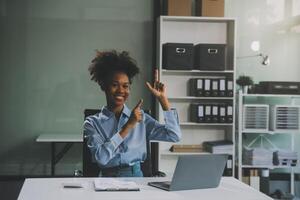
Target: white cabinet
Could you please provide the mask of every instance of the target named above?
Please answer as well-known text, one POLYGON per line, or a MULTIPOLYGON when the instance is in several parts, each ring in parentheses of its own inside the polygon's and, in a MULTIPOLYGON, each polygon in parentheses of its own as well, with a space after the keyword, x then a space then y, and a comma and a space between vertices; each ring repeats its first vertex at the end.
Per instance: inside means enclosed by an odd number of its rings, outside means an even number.
MULTIPOLYGON (((167 92, 171 106, 176 108, 179 115, 180 125, 182 132, 182 138, 179 144, 201 144, 205 141, 210 141, 227 139, 232 141, 235 145, 234 116, 233 114, 233 123, 195 123, 190 120, 190 104, 206 102, 211 103, 226 103, 231 104, 235 109, 235 94, 230 97, 199 97, 191 96, 189 92, 189 80, 193 78, 212 77, 220 77, 231 78, 235 84, 235 29, 235 20, 230 18, 179 17, 173 16, 161 16, 158 20, 158 26, 157 65, 159 69, 160 80, 167 85, 167 92), (219 71, 182 70, 169 70, 163 69, 162 63, 163 57, 163 43, 192 43, 195 45, 201 43, 222 44, 226 44, 227 48, 226 61, 226 66, 225 70, 219 71)), ((159 170, 168 173, 172 173, 175 167, 177 161, 178 155, 185 154, 207 154, 207 152, 191 153, 173 153, 169 151, 170 147, 174 144, 165 142, 159 142, 159 170)), ((162 109, 157 102, 158 119, 162 123, 164 122, 162 113, 162 109)), ((236 153, 232 151, 233 161, 236 153)), ((234 168, 233 163, 229 164, 234 168)), ((233 85, 233 91, 235 91, 234 87, 233 85)), ((234 173, 234 169, 232 171, 234 173)))
POLYGON ((299 162, 297 166, 283 165, 274 165, 273 162, 269 164, 261 164, 253 165, 245 164, 244 159, 243 148, 246 147, 252 148, 257 147, 271 150, 269 151, 279 150, 294 151, 295 140, 294 142, 295 134, 299 134, 300 118, 300 95, 251 94, 244 94, 239 90, 238 107, 238 175, 239 180, 242 180, 245 173, 251 169, 256 169, 262 171, 267 171, 281 168, 287 170, 291 175, 290 186, 292 195, 294 192, 294 169, 299 166, 299 162), (274 140, 276 136, 281 136, 283 138, 278 138, 274 140))

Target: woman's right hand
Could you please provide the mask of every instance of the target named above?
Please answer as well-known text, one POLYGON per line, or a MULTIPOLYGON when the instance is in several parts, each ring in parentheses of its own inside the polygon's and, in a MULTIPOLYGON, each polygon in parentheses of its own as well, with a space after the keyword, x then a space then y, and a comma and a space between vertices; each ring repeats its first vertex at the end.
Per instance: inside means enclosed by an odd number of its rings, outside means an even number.
POLYGON ((143 116, 142 115, 141 108, 143 101, 141 98, 140 100, 137 105, 136 105, 132 111, 128 121, 126 125, 130 128, 134 128, 136 124, 137 123, 141 121, 142 121, 143 116))

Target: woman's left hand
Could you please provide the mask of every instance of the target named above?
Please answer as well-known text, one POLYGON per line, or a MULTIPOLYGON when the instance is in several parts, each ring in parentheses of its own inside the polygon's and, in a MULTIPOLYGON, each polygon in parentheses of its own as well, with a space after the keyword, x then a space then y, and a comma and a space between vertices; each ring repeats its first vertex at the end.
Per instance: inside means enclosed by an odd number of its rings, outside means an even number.
POLYGON ((169 110, 170 108, 168 100, 166 94, 166 87, 163 83, 159 82, 158 75, 158 71, 156 68, 155 73, 155 79, 153 85, 153 86, 148 82, 146 82, 146 84, 151 93, 158 99, 161 105, 164 110, 169 110))

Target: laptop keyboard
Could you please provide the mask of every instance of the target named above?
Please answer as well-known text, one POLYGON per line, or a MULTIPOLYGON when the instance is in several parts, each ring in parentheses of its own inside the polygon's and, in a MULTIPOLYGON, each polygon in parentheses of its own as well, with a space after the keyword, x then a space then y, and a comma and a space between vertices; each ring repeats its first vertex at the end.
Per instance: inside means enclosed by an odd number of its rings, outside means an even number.
POLYGON ((169 181, 165 181, 167 182, 162 182, 161 185, 165 187, 170 187, 171 182, 169 181))

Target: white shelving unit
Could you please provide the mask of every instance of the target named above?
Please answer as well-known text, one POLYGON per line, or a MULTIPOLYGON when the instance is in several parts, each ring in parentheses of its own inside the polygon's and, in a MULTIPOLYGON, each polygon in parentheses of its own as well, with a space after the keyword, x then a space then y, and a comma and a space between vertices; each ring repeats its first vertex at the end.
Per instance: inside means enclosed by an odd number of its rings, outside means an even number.
MULTIPOLYGON (((209 102, 224 102, 232 104, 235 109, 235 96, 231 97, 194 97, 189 95, 188 81, 192 78, 197 78, 205 76, 231 77, 235 83, 235 32, 236 34, 235 20, 231 18, 199 17, 188 17, 166 16, 162 16, 158 18, 157 64, 159 71, 160 80, 167 85, 167 92, 171 106, 177 109, 179 115, 179 119, 182 132, 182 138, 179 144, 201 144, 205 141, 209 141, 227 139, 231 140, 235 145, 234 116, 233 114, 233 123, 193 123, 189 118, 189 107, 191 103, 200 103, 204 101, 209 102), (227 64, 224 71, 181 70, 169 70, 163 69, 162 62, 162 48, 164 43, 190 43, 197 44, 202 43, 223 44, 227 44, 227 64)), ((209 154, 207 152, 191 153, 175 153, 168 151, 174 143, 159 142, 159 170, 168 173, 173 173, 179 155, 209 154)), ((164 124, 162 109, 157 102, 158 120, 164 124)), ((232 152, 233 162, 235 159, 235 151, 232 152)), ((232 172, 234 173, 234 164, 232 164, 233 168, 232 172)), ((233 91, 236 90, 234 85, 233 91)))
POLYGON ((259 103, 271 105, 275 103, 270 102, 271 99, 276 100, 288 100, 285 104, 292 105, 297 105, 296 99, 300 100, 300 95, 268 94, 243 94, 242 91, 239 91, 238 100, 238 140, 238 163, 237 161, 238 169, 238 176, 239 180, 242 180, 243 172, 244 169, 264 169, 268 170, 279 169, 288 169, 291 175, 290 178, 291 185, 290 183, 291 192, 294 195, 294 168, 299 167, 299 163, 294 167, 289 166, 273 165, 243 165, 242 161, 243 159, 242 155, 243 147, 243 135, 259 134, 262 136, 273 137, 274 135, 281 134, 288 135, 290 138, 290 145, 285 148, 294 151, 294 147, 295 141, 294 142, 295 134, 299 134, 299 131, 283 131, 285 130, 275 131, 270 130, 264 131, 244 131, 242 123, 243 123, 243 115, 244 117, 243 108, 244 105, 247 100, 251 102, 246 104, 254 104, 259 103))

